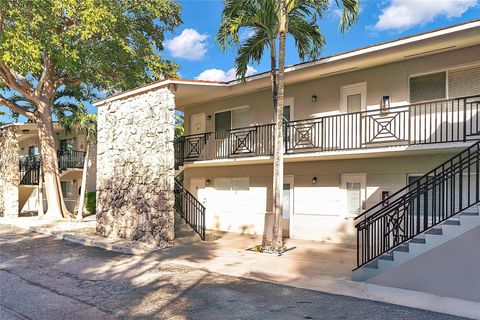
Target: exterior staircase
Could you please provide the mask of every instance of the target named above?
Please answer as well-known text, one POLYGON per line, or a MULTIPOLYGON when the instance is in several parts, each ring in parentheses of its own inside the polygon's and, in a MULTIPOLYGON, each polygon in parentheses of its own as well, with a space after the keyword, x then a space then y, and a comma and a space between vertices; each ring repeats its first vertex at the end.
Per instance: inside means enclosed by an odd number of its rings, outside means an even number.
POLYGON ((205 208, 182 184, 179 180, 175 179, 174 194, 175 192, 175 235, 174 244, 185 244, 205 240, 206 233, 205 222, 205 208))
POLYGON ((415 258, 420 255, 445 243, 471 230, 476 227, 480 227, 480 206, 477 205, 463 211, 457 215, 414 237, 410 240, 405 242, 393 249, 381 255, 376 259, 368 263, 361 268, 354 270, 352 274, 352 280, 359 281, 364 281, 369 279, 415 258))
POLYGON ((364 281, 396 267, 473 229, 480 226, 480 141, 476 141, 473 145, 443 163, 356 218, 357 240, 357 268, 352 271, 352 280, 364 281))
POLYGON ((175 235, 174 244, 178 245, 187 244, 198 242, 202 240, 199 234, 195 232, 189 224, 185 220, 179 213, 175 213, 175 226, 174 224, 175 235))

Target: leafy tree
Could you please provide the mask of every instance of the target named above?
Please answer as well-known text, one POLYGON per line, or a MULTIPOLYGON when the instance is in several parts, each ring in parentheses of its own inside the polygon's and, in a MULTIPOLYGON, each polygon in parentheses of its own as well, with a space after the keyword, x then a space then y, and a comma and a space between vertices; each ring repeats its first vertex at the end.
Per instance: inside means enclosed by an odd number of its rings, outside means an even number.
POLYGON ((174 77, 178 66, 173 62, 162 59, 160 52, 163 48, 164 35, 166 31, 171 31, 181 23, 180 6, 172 0, 0 0, 0 104, 33 122, 38 126, 46 195, 48 206, 47 217, 62 217, 66 211, 61 192, 58 166, 53 134, 52 105, 61 90, 68 90, 72 92, 76 101, 95 98, 98 92, 105 94, 127 89, 165 77, 174 77))
MULTIPOLYGON (((77 134, 84 134, 86 141, 86 153, 83 168, 80 192, 80 197, 77 212, 77 221, 82 221, 85 204, 86 186, 89 163, 93 145, 96 141, 97 133, 97 118, 95 114, 89 114, 85 112, 78 112, 78 111, 68 116, 62 117, 59 122, 64 127, 67 132, 73 132, 77 134)), ((85 110, 86 108, 79 107, 80 110, 85 110)))
POLYGON ((184 135, 184 114, 182 113, 177 113, 175 116, 175 136, 176 138, 180 137, 184 135))
MULTIPOLYGON (((273 176, 273 225, 265 224, 265 228, 262 246, 264 251, 280 252, 284 249, 282 237, 283 185, 283 116, 284 94, 285 46, 287 34, 293 38, 301 60, 317 59, 324 44, 325 40, 317 23, 330 9, 330 0, 224 0, 224 8, 217 36, 218 41, 222 49, 233 46, 237 48, 237 56, 235 60, 236 75, 244 81, 248 63, 253 62, 259 63, 263 57, 265 49, 269 49, 269 55, 271 63, 270 73, 275 122, 273 176), (241 41, 239 35, 245 29, 249 31, 250 36, 241 41)), ((342 32, 349 28, 357 19, 359 11, 358 0, 335 0, 336 5, 343 10, 339 26, 342 32)))

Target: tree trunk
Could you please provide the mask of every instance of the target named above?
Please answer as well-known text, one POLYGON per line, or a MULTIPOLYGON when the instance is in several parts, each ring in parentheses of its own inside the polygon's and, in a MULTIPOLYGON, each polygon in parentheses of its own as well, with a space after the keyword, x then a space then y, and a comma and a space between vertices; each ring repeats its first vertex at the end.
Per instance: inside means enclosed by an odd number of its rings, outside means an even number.
POLYGON ((43 217, 44 213, 43 198, 43 171, 41 167, 40 166, 39 173, 38 194, 38 202, 39 200, 37 214, 39 217, 43 217))
POLYGON ((83 221, 83 213, 85 204, 85 200, 87 173, 89 162, 90 150, 91 144, 87 142, 87 148, 83 167, 82 178, 81 186, 80 191, 80 197, 78 207, 77 217, 77 221, 79 222, 83 221))
POLYGON ((51 108, 49 104, 42 101, 38 109, 41 116, 41 120, 37 123, 38 127, 39 137, 42 159, 42 166, 44 177, 45 192, 48 206, 45 217, 55 219, 62 218, 68 212, 64 212, 64 204, 60 186, 58 162, 53 133, 53 124, 51 116, 51 108))
MULTIPOLYGON (((277 74, 276 61, 277 57, 276 52, 276 41, 275 39, 271 41, 270 45, 271 69, 270 75, 272 90, 272 94, 274 117, 274 122, 276 122, 277 108, 277 96, 278 92, 277 79, 277 74)), ((268 212, 265 218, 264 229, 262 243, 262 247, 266 250, 270 250, 272 242, 273 223, 273 219, 270 219, 268 212)), ((275 137, 275 131, 274 134, 275 137)))
POLYGON ((287 23, 286 18, 287 20, 285 1, 281 0, 280 11, 279 46, 278 90, 277 103, 275 122, 275 144, 273 166, 273 229, 272 240, 269 250, 275 252, 280 252, 284 250, 282 235, 283 192, 283 160, 284 148, 283 125, 284 88, 284 75, 285 53, 285 47, 287 23))

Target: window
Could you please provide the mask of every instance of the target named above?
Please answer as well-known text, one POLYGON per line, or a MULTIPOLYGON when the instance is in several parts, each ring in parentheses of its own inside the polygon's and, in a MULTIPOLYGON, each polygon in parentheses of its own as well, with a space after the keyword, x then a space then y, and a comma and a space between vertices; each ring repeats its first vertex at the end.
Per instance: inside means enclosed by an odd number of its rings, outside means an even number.
POLYGON ((72 138, 68 139, 64 139, 60 141, 60 150, 63 151, 70 150, 74 150, 74 139, 72 138))
POLYGON ((341 187, 344 193, 344 197, 342 200, 343 205, 343 209, 347 217, 353 217, 358 215, 366 209, 366 180, 367 176, 363 173, 359 173, 357 174, 342 174, 340 178, 341 180, 341 187))
POLYGON ((71 181, 61 181, 61 185, 62 193, 64 198, 73 198, 73 182, 71 181))
POLYGON ((357 112, 361 111, 361 94, 354 94, 352 95, 348 95, 347 98, 347 112, 349 113, 353 112, 357 112))
POLYGON ((449 98, 456 98, 475 95, 480 95, 480 66, 472 68, 459 70, 448 71, 448 76, 449 98))
POLYGON ((410 102, 413 103, 424 101, 440 99, 446 99, 446 71, 437 73, 419 76, 415 77, 411 77, 409 81, 410 93, 410 102))
POLYGON ((241 128, 250 125, 249 118, 249 107, 244 107, 236 109, 215 113, 215 134, 216 138, 224 138, 227 136, 229 129, 241 128))
POLYGON ((218 196, 218 200, 215 204, 217 208, 216 209, 222 212, 237 213, 247 212, 250 210, 251 202, 249 190, 249 178, 216 178, 215 181, 215 188, 216 192, 219 192, 218 196))
POLYGON ((291 121, 291 109, 289 105, 285 105, 287 106, 284 106, 283 111, 283 120, 284 122, 288 122, 291 121))
POLYGON ((39 149, 39 147, 37 146, 30 146, 29 149, 29 153, 28 151, 29 156, 39 155, 40 154, 39 149))
POLYGON ((225 111, 227 112, 223 112, 217 113, 215 115, 215 137, 218 138, 224 138, 227 136, 228 132, 231 128, 231 111, 225 111))
POLYGON ((349 215, 357 215, 361 213, 362 207, 362 202, 361 191, 362 193, 361 183, 357 182, 347 182, 346 184, 347 198, 347 211, 349 215))

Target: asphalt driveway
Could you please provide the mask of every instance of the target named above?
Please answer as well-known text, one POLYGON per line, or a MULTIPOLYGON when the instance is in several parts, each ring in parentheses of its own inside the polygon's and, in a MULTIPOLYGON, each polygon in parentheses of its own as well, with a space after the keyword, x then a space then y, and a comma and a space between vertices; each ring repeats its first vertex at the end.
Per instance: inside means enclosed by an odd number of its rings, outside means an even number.
POLYGON ((439 319, 461 319, 456 317, 389 304, 330 294, 269 283, 226 276, 172 263, 153 260, 155 256, 129 256, 75 244, 30 232, 0 226, 0 319, 220 319, 439 319))

